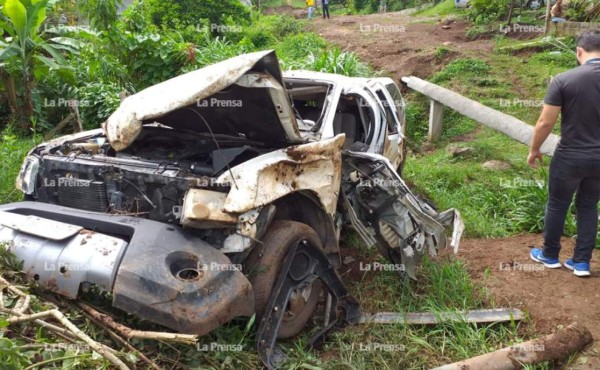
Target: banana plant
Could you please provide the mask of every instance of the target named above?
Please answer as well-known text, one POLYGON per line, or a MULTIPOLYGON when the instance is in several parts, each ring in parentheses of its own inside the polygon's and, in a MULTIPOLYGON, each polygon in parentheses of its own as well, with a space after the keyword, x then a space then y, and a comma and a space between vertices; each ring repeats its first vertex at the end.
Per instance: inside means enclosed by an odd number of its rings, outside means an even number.
POLYGON ((59 0, 0 0, 0 3, 5 20, 0 27, 9 37, 0 40, 0 72, 12 113, 15 115, 24 129, 30 129, 32 115, 34 111, 32 95, 35 87, 35 75, 51 71, 56 71, 68 79, 74 79, 72 70, 68 65, 63 53, 76 53, 81 44, 76 40, 64 37, 45 38, 46 33, 42 26, 47 16, 47 10, 59 0))

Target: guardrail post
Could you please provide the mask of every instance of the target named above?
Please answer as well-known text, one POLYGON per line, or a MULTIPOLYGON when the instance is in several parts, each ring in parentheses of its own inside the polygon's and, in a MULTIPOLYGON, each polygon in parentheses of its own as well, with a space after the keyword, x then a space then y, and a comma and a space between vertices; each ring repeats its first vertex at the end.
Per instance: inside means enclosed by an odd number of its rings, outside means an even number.
POLYGON ((438 141, 441 137, 443 129, 443 125, 442 123, 443 117, 444 105, 430 98, 429 131, 428 136, 430 142, 438 141))

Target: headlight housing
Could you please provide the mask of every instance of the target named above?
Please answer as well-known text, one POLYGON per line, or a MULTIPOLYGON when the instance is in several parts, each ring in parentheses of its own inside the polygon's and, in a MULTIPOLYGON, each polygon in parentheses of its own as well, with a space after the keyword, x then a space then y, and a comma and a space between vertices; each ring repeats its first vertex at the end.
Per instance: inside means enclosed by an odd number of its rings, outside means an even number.
POLYGON ((30 195, 34 193, 36 189, 37 175, 39 170, 40 164, 40 159, 35 156, 28 156, 24 161, 22 165, 18 176, 15 184, 16 188, 23 192, 25 194, 30 195))

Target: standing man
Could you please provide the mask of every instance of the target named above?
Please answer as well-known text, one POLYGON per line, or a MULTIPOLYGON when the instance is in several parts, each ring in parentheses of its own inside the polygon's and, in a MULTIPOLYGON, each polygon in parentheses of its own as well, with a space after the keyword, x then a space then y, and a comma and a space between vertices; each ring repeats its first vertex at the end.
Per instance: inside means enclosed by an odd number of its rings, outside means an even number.
POLYGON ((566 216, 574 194, 576 194, 577 224, 577 237, 574 255, 564 262, 564 266, 573 271, 576 276, 590 276, 590 262, 595 245, 598 228, 598 204, 600 197, 600 29, 586 31, 580 35, 577 42, 577 59, 580 66, 555 77, 551 83, 544 101, 545 105, 535 128, 528 160, 530 166, 535 167, 536 159, 542 162, 541 146, 551 132, 560 113, 562 117, 560 142, 551 161, 549 177, 549 194, 545 218, 543 248, 534 248, 530 254, 531 258, 549 268, 560 268, 559 253, 561 249, 560 240, 563 233, 566 216))
POLYGON ((330 19, 329 8, 329 0, 322 0, 323 15, 323 19, 330 19))
POLYGON ((313 18, 312 17, 314 10, 314 0, 306 0, 306 3, 308 11, 308 18, 309 20, 313 18))
POLYGON ((564 24, 566 21, 564 18, 564 11, 563 7, 562 0, 557 0, 555 5, 551 8, 551 20, 554 25, 556 29, 556 33, 559 35, 562 33, 560 29, 564 28, 564 24))

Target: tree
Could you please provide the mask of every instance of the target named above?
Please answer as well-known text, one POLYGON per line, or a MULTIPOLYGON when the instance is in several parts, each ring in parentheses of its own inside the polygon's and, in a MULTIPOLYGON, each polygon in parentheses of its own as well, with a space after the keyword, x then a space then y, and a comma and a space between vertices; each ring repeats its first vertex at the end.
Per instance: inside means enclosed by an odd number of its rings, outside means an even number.
POLYGON ((23 129, 29 129, 31 125, 31 119, 34 109, 32 94, 35 87, 35 74, 50 70, 56 70, 60 73, 70 74, 70 68, 66 66, 66 59, 61 55, 60 50, 74 52, 78 45, 77 41, 68 38, 57 37, 46 40, 41 36, 46 32, 40 28, 46 18, 47 7, 52 6, 57 0, 6 0, 1 3, 3 5, 2 12, 6 16, 6 20, 0 27, 10 35, 10 41, 0 40, 0 72, 11 111, 18 120, 23 129))
POLYGON ((90 25, 95 29, 100 30, 108 30, 118 21, 118 9, 122 4, 122 0, 86 0, 84 1, 78 1, 77 5, 84 17, 90 21, 90 25))
MULTIPOLYGON (((229 18, 236 22, 243 23, 250 21, 250 10, 238 0, 205 0, 201 1, 193 0, 146 0, 144 4, 154 24, 171 28, 175 28, 191 26, 197 27, 201 25, 202 20, 208 20, 211 26, 221 26, 225 24, 227 19, 229 18)), ((214 30, 215 27, 209 27, 214 30)))

